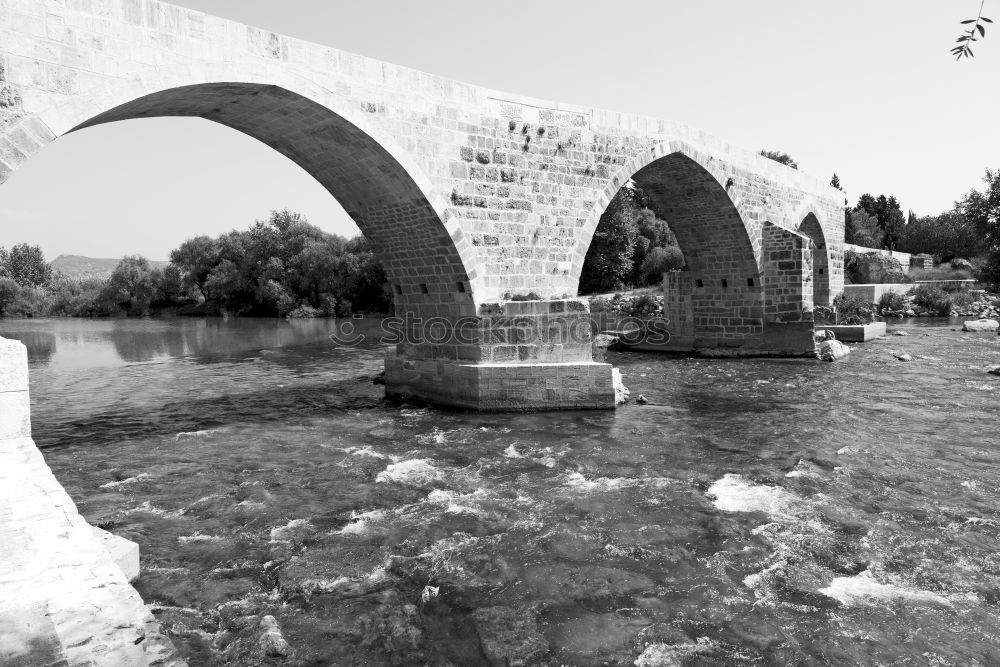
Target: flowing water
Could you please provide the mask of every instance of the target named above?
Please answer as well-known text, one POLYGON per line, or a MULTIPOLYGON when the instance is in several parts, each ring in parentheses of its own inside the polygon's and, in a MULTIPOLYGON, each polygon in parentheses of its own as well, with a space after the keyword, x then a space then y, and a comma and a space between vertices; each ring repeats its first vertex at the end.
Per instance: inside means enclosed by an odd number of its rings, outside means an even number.
POLYGON ((371 379, 382 367, 377 343, 341 348, 328 340, 329 321, 90 321, 0 321, 0 335, 22 339, 29 346, 34 436, 46 459, 88 520, 140 544, 143 568, 136 586, 190 664, 478 665, 523 659, 549 665, 791 664, 1000 665, 1000 379, 984 372, 1000 363, 997 335, 964 333, 946 321, 891 324, 909 333, 857 346, 844 361, 691 358, 610 352, 632 392, 650 400, 608 412, 500 415, 473 414, 386 403, 371 379), (273 614, 292 651, 284 660, 260 655, 260 618, 273 614), (909 351, 914 361, 896 361, 892 351, 909 351))

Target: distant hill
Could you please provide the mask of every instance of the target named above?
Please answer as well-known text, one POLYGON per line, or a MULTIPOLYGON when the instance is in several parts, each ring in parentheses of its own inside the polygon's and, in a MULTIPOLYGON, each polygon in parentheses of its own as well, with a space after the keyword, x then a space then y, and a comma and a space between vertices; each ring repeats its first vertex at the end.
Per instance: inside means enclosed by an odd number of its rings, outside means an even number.
MULTIPOLYGON (((49 263, 54 272, 60 272, 71 278, 77 279, 90 278, 106 278, 111 274, 121 258, 96 258, 74 255, 60 255, 49 263)), ((170 262, 150 260, 150 265, 154 268, 163 268, 170 262)))

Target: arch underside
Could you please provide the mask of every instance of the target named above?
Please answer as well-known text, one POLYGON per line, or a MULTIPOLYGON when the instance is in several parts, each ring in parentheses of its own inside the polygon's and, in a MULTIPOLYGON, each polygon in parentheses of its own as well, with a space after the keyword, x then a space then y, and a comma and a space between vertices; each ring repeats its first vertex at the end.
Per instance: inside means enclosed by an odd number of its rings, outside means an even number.
POLYGON ((759 336, 763 328, 763 289, 760 271, 751 240, 741 214, 723 187, 705 168, 683 153, 675 152, 650 162, 630 177, 645 191, 655 212, 667 222, 677 238, 687 264, 687 271, 666 275, 664 281, 665 310, 671 321, 671 336, 683 338, 690 334, 695 345, 734 344, 759 336))
POLYGON ((161 116, 200 117, 235 129, 268 145, 300 166, 332 194, 351 216, 372 245, 393 286, 397 312, 417 312, 448 317, 475 313, 468 272, 453 240, 430 201, 404 167, 385 148, 363 130, 325 106, 279 86, 236 82, 201 84, 171 88, 134 99, 79 124, 74 130, 114 121, 161 116))
POLYGON ((798 227, 798 232, 809 239, 812 243, 812 258, 813 278, 812 283, 814 304, 818 306, 831 306, 830 271, 828 250, 822 226, 815 214, 809 212, 798 227))

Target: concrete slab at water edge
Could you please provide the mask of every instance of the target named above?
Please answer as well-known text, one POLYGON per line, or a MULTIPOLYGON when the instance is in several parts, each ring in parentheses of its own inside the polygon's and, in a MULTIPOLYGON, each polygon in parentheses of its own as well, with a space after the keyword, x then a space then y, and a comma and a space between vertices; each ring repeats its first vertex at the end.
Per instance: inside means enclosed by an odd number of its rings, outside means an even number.
POLYGON ((816 330, 828 330, 833 332, 837 340, 844 342, 867 342, 886 335, 886 322, 874 322, 863 325, 817 325, 816 330))

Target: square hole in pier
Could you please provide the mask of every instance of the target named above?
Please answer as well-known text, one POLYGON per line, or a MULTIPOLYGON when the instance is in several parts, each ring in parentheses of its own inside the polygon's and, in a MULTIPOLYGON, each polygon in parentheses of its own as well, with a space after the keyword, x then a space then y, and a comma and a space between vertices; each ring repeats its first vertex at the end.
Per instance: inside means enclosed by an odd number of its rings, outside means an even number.
POLYGON ((422 294, 427 294, 429 293, 427 284, 420 284, 420 289, 422 294))

